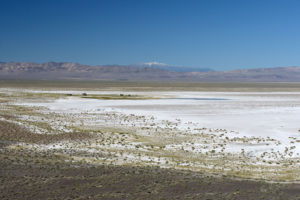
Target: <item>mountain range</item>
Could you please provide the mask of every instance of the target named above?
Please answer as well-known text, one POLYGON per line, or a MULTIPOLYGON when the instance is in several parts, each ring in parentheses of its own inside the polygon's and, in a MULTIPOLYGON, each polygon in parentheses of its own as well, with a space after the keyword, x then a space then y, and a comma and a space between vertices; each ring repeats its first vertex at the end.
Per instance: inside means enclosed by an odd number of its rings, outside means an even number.
POLYGON ((104 80, 127 81, 165 81, 200 82, 300 82, 300 67, 284 67, 266 68, 246 69, 226 71, 217 71, 207 68, 195 68, 171 66, 160 63, 145 63, 130 65, 113 65, 91 66, 68 62, 50 62, 44 63, 22 62, 0 62, 0 79, 3 80, 8 79, 31 80, 104 80))

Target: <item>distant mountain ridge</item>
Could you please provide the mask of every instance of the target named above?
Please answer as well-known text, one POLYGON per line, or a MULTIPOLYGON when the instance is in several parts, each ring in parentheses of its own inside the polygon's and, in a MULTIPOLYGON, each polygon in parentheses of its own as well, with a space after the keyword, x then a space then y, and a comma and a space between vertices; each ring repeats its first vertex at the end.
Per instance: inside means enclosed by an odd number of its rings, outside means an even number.
POLYGON ((136 81, 171 81, 194 82, 300 82, 300 67, 282 67, 268 68, 246 69, 227 71, 214 71, 210 69, 203 69, 193 70, 193 68, 175 67, 159 63, 148 63, 132 65, 114 65, 92 66, 68 62, 50 62, 44 63, 22 62, 0 62, 0 79, 12 79, 55 80, 103 80, 136 81))
POLYGON ((150 62, 148 63, 141 63, 135 64, 132 66, 141 67, 149 67, 153 68, 160 69, 168 71, 181 72, 204 72, 215 71, 209 68, 203 68, 191 67, 173 66, 162 63, 154 62, 150 62))

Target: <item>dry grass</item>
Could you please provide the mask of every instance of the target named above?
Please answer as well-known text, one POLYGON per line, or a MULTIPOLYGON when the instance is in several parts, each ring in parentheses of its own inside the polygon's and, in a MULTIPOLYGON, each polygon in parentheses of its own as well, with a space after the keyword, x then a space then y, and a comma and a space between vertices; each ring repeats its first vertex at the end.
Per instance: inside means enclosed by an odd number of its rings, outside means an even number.
POLYGON ((119 81, 70 81, 72 80, 67 81, 61 80, 55 81, 48 81, 16 80, 2 80, 0 83, 0 87, 5 88, 27 88, 25 89, 36 88, 43 89, 45 88, 53 90, 62 89, 73 89, 96 90, 108 90, 131 91, 250 91, 263 92, 286 91, 284 92, 293 91, 300 91, 300 83, 211 83, 184 82, 186 83, 178 82, 147 82, 139 81, 141 82, 119 81))
POLYGON ((95 136, 94 135, 94 134, 83 132, 62 133, 58 134, 37 134, 30 131, 29 130, 14 123, 5 121, 0 121, 0 140, 5 141, 16 142, 33 143, 44 144, 48 144, 65 140, 74 141, 81 141, 85 139, 90 139, 95 136))

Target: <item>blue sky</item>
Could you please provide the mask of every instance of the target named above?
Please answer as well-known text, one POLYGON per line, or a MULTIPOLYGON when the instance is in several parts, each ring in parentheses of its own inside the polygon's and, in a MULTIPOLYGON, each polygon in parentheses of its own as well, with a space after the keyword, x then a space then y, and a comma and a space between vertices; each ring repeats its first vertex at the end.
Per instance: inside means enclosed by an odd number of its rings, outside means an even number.
POLYGON ((92 65, 111 64, 129 64, 155 61, 178 66, 186 66, 204 68, 212 68, 218 70, 227 70, 239 68, 248 68, 286 66, 300 66, 300 1, 292 0, 202 0, 108 0, 104 1, 98 0, 25 0, 21 1, 11 0, 0 0, 0 61, 6 62, 10 61, 27 62, 69 61, 92 65))

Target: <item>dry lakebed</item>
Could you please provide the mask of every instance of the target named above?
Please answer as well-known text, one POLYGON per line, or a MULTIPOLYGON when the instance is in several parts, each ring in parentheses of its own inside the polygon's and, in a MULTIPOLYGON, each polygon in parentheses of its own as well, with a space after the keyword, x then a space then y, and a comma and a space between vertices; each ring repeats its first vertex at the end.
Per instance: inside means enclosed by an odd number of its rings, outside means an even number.
POLYGON ((138 89, 129 87, 125 89, 118 87, 88 88, 72 87, 58 88, 53 86, 25 88, 13 85, 12 87, 0 87, 0 119, 1 123, 0 134, 2 163, 9 163, 13 165, 25 165, 39 166, 60 164, 75 168, 112 166, 119 167, 152 167, 164 170, 174 170, 205 174, 214 177, 230 177, 236 180, 264 181, 268 183, 299 183, 300 176, 300 91, 280 90, 265 91, 258 88, 251 89, 205 90, 191 88, 167 89, 162 90, 157 86, 138 89))

